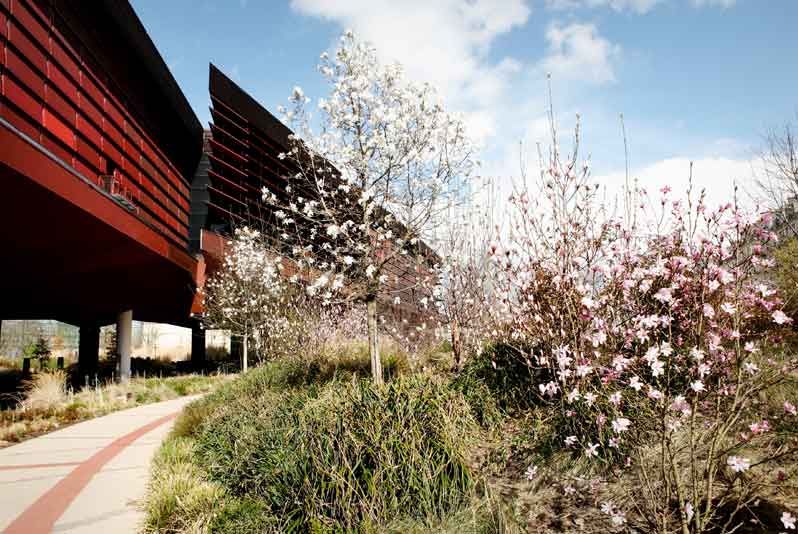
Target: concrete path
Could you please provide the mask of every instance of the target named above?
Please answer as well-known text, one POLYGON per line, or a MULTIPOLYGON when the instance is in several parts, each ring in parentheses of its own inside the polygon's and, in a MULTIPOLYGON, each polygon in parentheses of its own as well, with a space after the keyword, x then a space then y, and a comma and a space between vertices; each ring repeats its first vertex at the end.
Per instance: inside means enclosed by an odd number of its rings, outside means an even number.
POLYGON ((137 407, 80 423, 22 443, 0 450, 0 531, 10 534, 77 533, 84 534, 121 534, 138 532, 144 514, 136 507, 145 494, 151 458, 171 427, 175 417, 186 404, 197 397, 185 397, 179 399, 137 407))

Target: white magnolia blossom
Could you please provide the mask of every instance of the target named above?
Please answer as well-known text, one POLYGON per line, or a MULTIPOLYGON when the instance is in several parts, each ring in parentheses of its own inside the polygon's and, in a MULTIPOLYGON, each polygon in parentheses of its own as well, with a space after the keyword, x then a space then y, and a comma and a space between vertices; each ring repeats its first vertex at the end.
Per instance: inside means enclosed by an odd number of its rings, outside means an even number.
POLYGON ((322 55, 318 69, 330 88, 328 96, 318 101, 318 114, 314 117, 307 105, 309 100, 301 88, 295 87, 290 98, 291 112, 286 117, 297 133, 292 138, 294 145, 285 157, 299 170, 288 178, 293 195, 283 196, 264 190, 263 198, 284 222, 289 215, 302 222, 283 234, 283 240, 301 245, 303 265, 311 263, 306 256, 341 258, 333 266, 342 276, 342 290, 355 298, 382 291, 380 286, 391 281, 381 277, 383 269, 399 255, 418 254, 419 250, 408 251, 407 244, 415 245, 445 219, 447 207, 457 200, 477 166, 472 143, 466 135, 464 122, 460 117, 446 112, 433 88, 428 85, 416 85, 405 79, 400 64, 380 64, 374 48, 345 32, 334 55, 322 55), (321 234, 330 240, 325 246, 308 249, 305 245, 321 234), (311 124, 321 124, 316 131, 311 124))
POLYGON ((230 330, 233 335, 241 337, 246 357, 247 343, 252 338, 262 338, 258 332, 265 328, 273 331, 274 320, 279 320, 283 296, 283 288, 278 270, 279 260, 268 253, 262 242, 262 237, 258 231, 244 226, 236 231, 233 239, 228 242, 223 265, 206 281, 204 289, 204 310, 203 320, 207 327, 230 330))
POLYGON ((727 464, 733 471, 737 473, 747 471, 750 467, 750 460, 747 458, 743 458, 735 456, 729 456, 727 460, 727 464))

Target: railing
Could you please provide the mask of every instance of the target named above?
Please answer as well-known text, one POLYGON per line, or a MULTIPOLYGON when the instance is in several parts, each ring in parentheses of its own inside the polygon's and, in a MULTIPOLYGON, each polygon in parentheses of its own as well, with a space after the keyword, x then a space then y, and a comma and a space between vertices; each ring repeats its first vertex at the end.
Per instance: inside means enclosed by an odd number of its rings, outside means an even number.
POLYGON ((117 179, 114 175, 99 175, 98 184, 107 192, 121 205, 130 211, 139 214, 139 207, 134 203, 132 193, 129 189, 125 188, 121 181, 117 179))

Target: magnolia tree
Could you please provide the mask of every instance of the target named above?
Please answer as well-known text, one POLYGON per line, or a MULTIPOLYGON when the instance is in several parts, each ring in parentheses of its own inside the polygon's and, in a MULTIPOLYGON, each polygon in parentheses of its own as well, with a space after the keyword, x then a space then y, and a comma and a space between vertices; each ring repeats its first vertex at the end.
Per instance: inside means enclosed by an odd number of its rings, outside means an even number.
POLYGON ((374 382, 383 381, 377 341, 377 296, 399 299, 423 279, 435 256, 423 241, 432 229, 443 223, 447 208, 456 203, 475 168, 472 143, 467 138, 462 120, 444 110, 430 85, 416 86, 403 78, 401 66, 379 64, 375 50, 346 32, 333 58, 323 54, 318 69, 330 87, 329 97, 318 101, 318 117, 310 117, 309 100, 298 87, 292 92, 290 110, 283 110, 297 135, 292 136, 290 149, 279 157, 290 161, 298 172, 288 177, 284 190, 263 190, 263 199, 274 210, 283 253, 289 256, 300 272, 293 277, 306 283, 307 291, 324 302, 359 301, 367 304, 369 345, 374 382))
POLYGON ((250 340, 255 339, 260 346, 269 339, 287 332, 285 289, 278 272, 278 260, 268 253, 259 232, 247 227, 236 229, 233 239, 228 241, 223 264, 205 283, 203 304, 204 308, 203 321, 208 328, 224 329, 241 338, 243 351, 242 368, 246 372, 248 365, 248 350, 250 340))
MULTIPOLYGON (((731 532, 737 512, 752 507, 757 486, 779 480, 778 465, 795 457, 795 440, 784 440, 757 447, 779 420, 795 416, 795 406, 787 399, 780 414, 765 414, 758 398, 794 370, 794 362, 779 352, 780 332, 791 321, 782 311, 779 296, 760 276, 770 263, 766 253, 776 238, 767 215, 746 213, 733 203, 709 210, 702 196, 684 201, 670 198, 667 186, 656 204, 660 215, 632 219, 656 221, 652 226, 636 228, 626 220, 614 219, 600 210, 587 165, 579 164, 576 147, 569 158, 560 154, 552 118, 553 148, 541 157, 541 172, 536 184, 523 184, 511 198, 514 214, 511 230, 491 252, 497 270, 501 304, 495 311, 503 341, 514 347, 536 382, 532 396, 549 409, 560 447, 610 470, 629 470, 637 482, 620 504, 606 503, 602 508, 617 526, 623 524, 632 510, 637 528, 654 532, 731 532)), ((635 205, 647 205, 645 192, 630 195, 635 205)), ((784 525, 795 519, 787 511, 784 525)))

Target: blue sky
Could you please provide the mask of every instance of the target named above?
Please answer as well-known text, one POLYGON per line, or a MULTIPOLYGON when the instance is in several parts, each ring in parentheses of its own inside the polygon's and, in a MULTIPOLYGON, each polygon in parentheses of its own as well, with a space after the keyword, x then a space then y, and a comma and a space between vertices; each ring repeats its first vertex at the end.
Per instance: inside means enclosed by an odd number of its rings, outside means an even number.
POLYGON ((688 161, 695 160, 695 182, 710 188, 710 197, 719 200, 728 193, 732 178, 749 185, 756 168, 751 159, 765 129, 795 118, 798 110, 798 65, 794 27, 798 19, 798 2, 791 0, 392 0, 294 0, 285 3, 272 0, 132 0, 135 9, 204 125, 208 122, 207 65, 211 60, 270 110, 285 102, 294 84, 302 86, 311 98, 325 95, 314 66, 320 53, 333 47, 342 29, 349 28, 375 45, 383 58, 402 61, 410 78, 436 84, 450 108, 465 113, 473 134, 484 146, 485 172, 505 176, 518 174, 518 141, 545 141, 546 73, 551 73, 555 105, 563 135, 567 135, 577 111, 583 116, 583 150, 591 153, 593 173, 610 189, 618 184, 625 163, 618 114, 623 111, 630 143, 632 172, 650 189, 667 182, 677 188, 686 182, 688 161))

